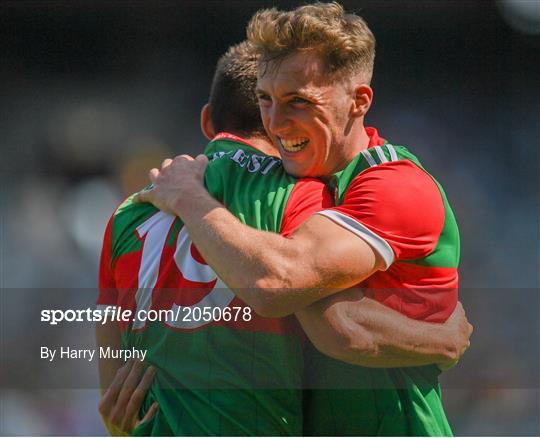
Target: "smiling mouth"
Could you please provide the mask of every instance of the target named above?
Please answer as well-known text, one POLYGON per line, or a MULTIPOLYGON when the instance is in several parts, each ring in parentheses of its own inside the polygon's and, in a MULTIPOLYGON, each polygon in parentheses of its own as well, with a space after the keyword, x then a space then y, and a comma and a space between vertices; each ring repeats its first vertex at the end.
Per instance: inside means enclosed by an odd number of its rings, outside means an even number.
POLYGON ((287 152, 298 152, 302 150, 306 147, 309 142, 309 139, 304 137, 296 137, 298 138, 285 139, 279 138, 280 146, 287 152))

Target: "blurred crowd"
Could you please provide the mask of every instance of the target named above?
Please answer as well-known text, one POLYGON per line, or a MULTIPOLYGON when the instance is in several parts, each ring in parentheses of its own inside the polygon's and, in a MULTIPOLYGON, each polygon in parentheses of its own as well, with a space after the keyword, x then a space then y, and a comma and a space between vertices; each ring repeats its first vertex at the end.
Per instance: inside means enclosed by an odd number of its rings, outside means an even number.
MULTIPOLYGON (((147 184, 147 171, 169 156, 184 153, 197 154, 206 143, 199 131, 198 113, 205 102, 215 62, 227 46, 243 39, 243 25, 256 9, 270 4, 258 1, 247 6, 238 2, 229 7, 219 3, 162 2, 154 6, 131 3, 86 6, 84 2, 6 2, 0 36, 3 59, 0 75, 2 118, 0 125, 0 270, 1 304, 0 435, 94 435, 104 433, 96 408, 98 399, 96 370, 89 369, 80 380, 96 381, 95 386, 58 389, 21 388, 1 375, 15 375, 25 365, 13 358, 14 350, 39 348, 39 338, 28 334, 41 329, 37 314, 47 298, 43 290, 78 289, 82 295, 71 294, 73 306, 94 302, 101 238, 109 217, 122 198, 147 184)), ((471 348, 460 364, 443 378, 448 415, 457 435, 540 435, 540 335, 539 186, 540 93, 538 56, 540 26, 531 34, 512 26, 504 5, 483 1, 451 2, 395 2, 343 2, 366 18, 379 42, 374 78, 375 102, 367 121, 392 143, 407 145, 442 183, 459 221, 462 243, 461 298, 476 329, 471 348)), ((86 327, 76 327, 63 335, 65 343, 93 337, 86 327)), ((289 2, 273 2, 286 7, 289 2)))

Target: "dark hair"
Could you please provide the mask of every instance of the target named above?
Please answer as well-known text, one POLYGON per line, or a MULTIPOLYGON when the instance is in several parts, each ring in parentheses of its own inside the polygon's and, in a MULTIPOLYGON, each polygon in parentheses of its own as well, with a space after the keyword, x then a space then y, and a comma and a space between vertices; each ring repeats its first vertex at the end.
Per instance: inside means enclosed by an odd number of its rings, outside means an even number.
POLYGON ((257 79, 257 63, 258 57, 250 44, 246 41, 230 47, 224 55, 218 61, 211 87, 209 102, 210 106, 210 116, 215 132, 227 131, 242 135, 266 135, 261 119, 257 100, 255 94, 257 79))

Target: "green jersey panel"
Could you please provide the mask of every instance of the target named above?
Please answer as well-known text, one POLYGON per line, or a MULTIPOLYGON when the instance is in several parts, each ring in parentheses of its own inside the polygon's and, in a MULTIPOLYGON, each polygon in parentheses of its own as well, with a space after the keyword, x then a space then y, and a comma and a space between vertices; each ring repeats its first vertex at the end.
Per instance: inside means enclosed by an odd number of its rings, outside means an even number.
MULTIPOLYGON (((262 435, 285 436, 302 434, 302 409, 303 337, 295 318, 262 318, 252 312, 250 321, 215 321, 195 327, 153 322, 136 321, 122 327, 122 343, 124 348, 147 349, 146 361, 159 369, 145 402, 142 415, 156 400, 161 408, 155 418, 135 429, 134 434, 169 435, 224 435, 229 436, 262 435)), ((162 213, 149 204, 133 204, 131 196, 116 211, 110 223, 110 256, 107 262, 117 295, 100 297, 99 304, 113 304, 132 309, 170 309, 177 305, 195 307, 206 298, 211 303, 222 302, 224 296, 228 298, 220 306, 245 308, 246 304, 231 294, 204 262, 191 242, 180 219, 162 213), (188 275, 186 263, 191 267, 188 275)), ((280 160, 267 156, 239 139, 231 136, 212 141, 205 151, 210 160, 205 176, 205 184, 210 193, 244 223, 264 231, 281 232, 289 226, 288 209, 303 210, 308 215, 320 209, 324 184, 318 183, 320 193, 313 197, 303 196, 303 186, 284 172, 280 160)))
MULTIPOLYGON (((402 214, 395 211, 392 200, 397 198, 399 203, 413 220, 422 221, 423 208, 418 209, 414 191, 403 189, 403 181, 399 179, 402 168, 418 179, 416 191, 425 188, 435 194, 430 199, 438 199, 443 216, 438 221, 438 234, 433 233, 433 242, 427 251, 424 236, 404 235, 404 249, 400 248, 400 228, 394 227, 389 234, 396 239, 389 244, 395 258, 386 271, 379 271, 360 284, 367 295, 412 318, 442 322, 452 313, 457 297, 457 267, 459 259, 459 234, 455 218, 442 187, 424 168, 416 157, 403 146, 396 146, 380 139, 353 159, 346 168, 336 174, 330 184, 337 205, 326 215, 354 232, 385 233, 385 223, 400 223, 402 214), (416 238, 423 247, 424 256, 398 258, 395 254, 413 253, 416 238), (358 210, 366 186, 370 200, 364 210, 358 210), (384 187, 381 192, 375 192, 376 187, 384 187)), ((305 355, 307 385, 315 389, 306 394, 305 432, 309 435, 381 436, 450 436, 452 432, 443 409, 438 376, 440 372, 436 366, 386 369, 374 369, 348 365, 323 355, 308 345, 305 355)), ((379 134, 368 132, 372 140, 379 134)))

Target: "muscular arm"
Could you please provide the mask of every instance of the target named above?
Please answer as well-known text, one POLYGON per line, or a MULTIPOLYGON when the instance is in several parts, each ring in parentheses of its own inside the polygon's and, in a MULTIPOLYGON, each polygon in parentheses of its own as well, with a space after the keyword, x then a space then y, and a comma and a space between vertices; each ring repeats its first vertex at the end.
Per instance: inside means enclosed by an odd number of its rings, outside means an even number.
POLYGON ((418 366, 436 363, 443 369, 454 365, 468 347, 472 327, 468 322, 460 302, 449 319, 445 324, 427 323, 411 319, 363 295, 360 289, 351 289, 319 301, 296 314, 306 334, 318 350, 331 357, 351 364, 369 367, 399 367, 418 366))
POLYGON ((325 217, 316 215, 306 221, 289 239, 273 233, 259 231, 242 224, 229 212, 210 198, 199 197, 190 209, 177 212, 185 222, 191 236, 204 258, 220 277, 239 296, 263 316, 282 317, 301 309, 320 299, 357 284, 377 270, 380 262, 370 247, 362 240, 325 217))
MULTIPOLYGON (((355 285, 375 272, 383 263, 368 244, 361 238, 321 215, 310 217, 289 239, 273 233, 258 231, 243 224, 207 193, 202 184, 205 163, 202 158, 199 163, 191 161, 197 174, 190 179, 181 168, 174 170, 174 162, 159 172, 155 169, 150 176, 156 188, 139 196, 137 201, 154 203, 158 208, 181 217, 201 254, 222 280, 241 298, 263 316, 280 317, 296 312, 308 336, 323 353, 349 363, 367 366, 413 366, 431 363, 448 363, 460 356, 468 345, 468 335, 458 339, 442 326, 414 321, 371 300, 350 297, 348 291, 305 308, 319 300, 355 285)), ((190 160, 181 157, 181 166, 190 160)))
POLYGON ((161 209, 181 217, 198 249, 207 262, 233 291, 259 314, 269 317, 282 317, 295 312, 322 298, 354 285, 366 278, 378 269, 381 262, 375 253, 365 241, 323 216, 315 215, 300 226, 289 239, 277 234, 256 230, 243 224, 207 193, 202 183, 205 161, 201 158, 199 163, 193 163, 198 175, 193 178, 186 178, 185 169, 175 169, 174 162, 152 177, 155 188, 138 196, 137 200, 151 202, 161 209))

